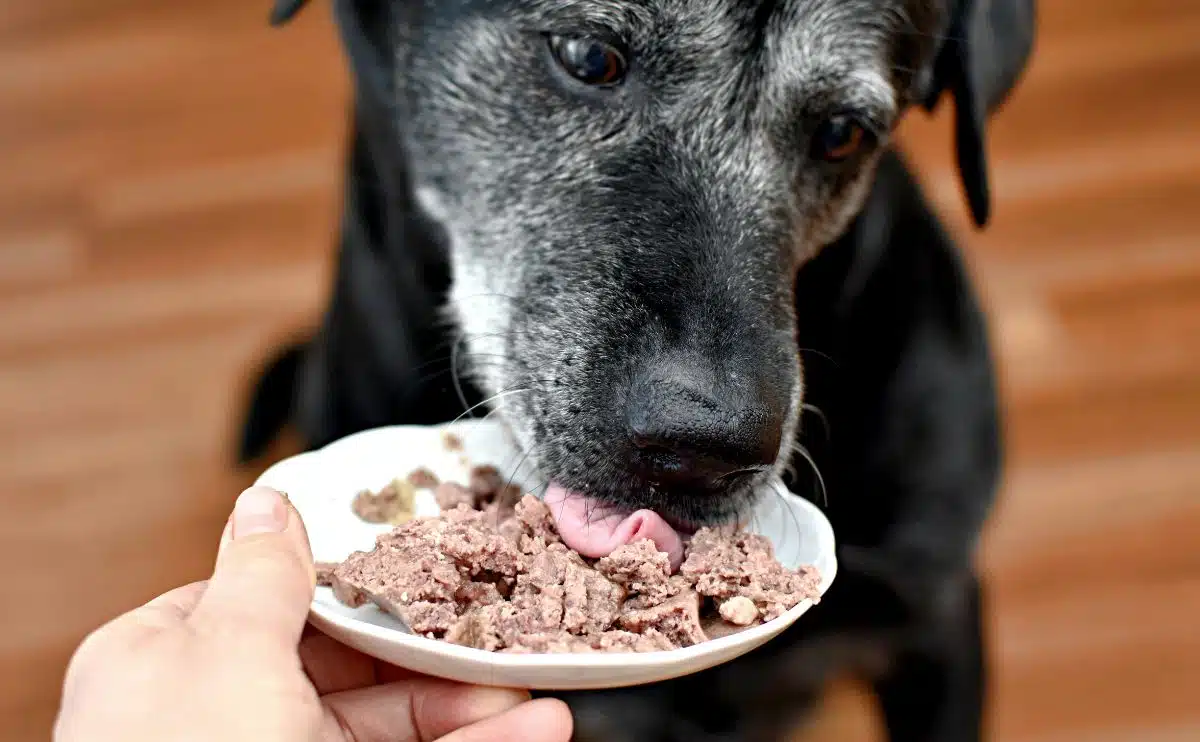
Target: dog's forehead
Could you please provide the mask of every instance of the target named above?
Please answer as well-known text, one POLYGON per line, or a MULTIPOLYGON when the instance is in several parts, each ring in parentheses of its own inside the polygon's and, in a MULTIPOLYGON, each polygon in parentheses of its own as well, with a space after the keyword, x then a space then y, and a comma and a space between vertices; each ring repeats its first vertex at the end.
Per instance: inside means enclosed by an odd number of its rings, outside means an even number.
POLYGON ((505 3, 483 3, 494 9, 499 6, 551 25, 579 23, 581 28, 598 27, 636 38, 659 37, 668 29, 672 39, 706 45, 708 51, 732 40, 785 43, 789 41, 812 47, 825 40, 847 42, 861 46, 883 43, 894 34, 921 30, 921 21, 930 15, 930 8, 944 4, 944 0, 510 0, 505 3))
POLYGON ((815 85, 866 92, 866 105, 882 110, 893 107, 895 68, 891 67, 899 41, 929 36, 945 0, 510 0, 504 3, 483 3, 492 11, 514 15, 533 29, 563 33, 593 31, 612 36, 629 45, 648 65, 685 63, 695 79, 713 89, 737 82, 729 73, 746 72, 749 64, 753 77, 782 98, 815 85))

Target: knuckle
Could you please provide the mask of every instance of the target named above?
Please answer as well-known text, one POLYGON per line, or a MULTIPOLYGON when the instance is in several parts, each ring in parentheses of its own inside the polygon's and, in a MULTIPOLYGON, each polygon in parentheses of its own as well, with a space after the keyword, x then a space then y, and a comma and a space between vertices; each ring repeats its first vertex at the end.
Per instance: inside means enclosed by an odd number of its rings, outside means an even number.
POLYGON ((77 647, 68 664, 68 674, 73 670, 78 672, 87 667, 93 662, 93 658, 106 652, 115 640, 120 626, 126 617, 122 616, 109 622, 87 634, 77 647))

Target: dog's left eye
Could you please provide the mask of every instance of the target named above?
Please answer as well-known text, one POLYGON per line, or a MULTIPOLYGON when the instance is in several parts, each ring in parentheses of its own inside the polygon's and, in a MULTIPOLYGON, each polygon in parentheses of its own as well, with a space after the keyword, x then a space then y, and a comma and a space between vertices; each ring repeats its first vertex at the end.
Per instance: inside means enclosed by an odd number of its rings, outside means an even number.
POLYGON ((594 86, 611 86, 620 82, 624 77, 627 64, 622 54, 611 45, 594 38, 551 36, 549 40, 551 50, 558 62, 568 74, 586 84, 594 86))
POLYGON ((837 115, 824 120, 814 133, 811 150, 814 158, 834 163, 843 161, 859 151, 866 142, 868 137, 865 128, 850 115, 837 115))

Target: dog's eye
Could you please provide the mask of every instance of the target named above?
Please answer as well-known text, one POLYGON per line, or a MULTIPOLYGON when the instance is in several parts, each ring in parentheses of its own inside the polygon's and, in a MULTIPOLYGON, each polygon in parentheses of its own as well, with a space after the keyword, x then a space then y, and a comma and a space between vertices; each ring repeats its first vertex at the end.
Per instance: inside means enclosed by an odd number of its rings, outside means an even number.
POLYGON ((824 120, 814 133, 812 141, 812 154, 814 158, 830 162, 841 162, 859 151, 867 140, 867 131, 853 118, 846 115, 838 115, 824 120))
POLYGON ((625 75, 626 63, 621 53, 611 45, 593 38, 551 36, 549 40, 551 50, 558 62, 568 74, 586 84, 596 86, 610 86, 619 83, 625 75))

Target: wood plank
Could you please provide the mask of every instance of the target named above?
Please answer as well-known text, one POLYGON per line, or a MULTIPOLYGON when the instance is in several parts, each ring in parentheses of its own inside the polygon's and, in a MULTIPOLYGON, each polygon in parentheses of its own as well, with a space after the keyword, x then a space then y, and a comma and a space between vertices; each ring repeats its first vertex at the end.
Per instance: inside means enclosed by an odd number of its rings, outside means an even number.
MULTIPOLYGON (((231 471, 229 457, 243 387, 254 364, 272 344, 315 319, 328 289, 331 236, 337 225, 347 93, 345 66, 326 7, 315 5, 284 31, 265 25, 266 2, 153 3, 148 0, 0 0, 0 387, 1 562, 39 553, 39 569, 13 573, 0 601, 6 631, 0 634, 0 742, 47 739, 66 659, 87 631, 163 589, 204 576, 229 502, 253 473, 231 471)), ((1194 129, 1200 117, 1200 4, 1170 0, 1098 0, 1081 13, 1077 0, 1040 0, 1038 55, 1018 94, 989 127, 997 217, 987 232, 970 228, 953 166, 949 111, 909 117, 900 134, 936 204, 959 235, 996 327, 1010 441, 1007 481, 980 555, 988 579, 995 674, 990 727, 995 742, 1190 742, 1200 736, 1200 635, 1194 629, 1200 594, 1200 235, 1200 155, 1194 129)), ((860 686, 843 681, 796 739, 882 740, 877 708, 860 686)))

